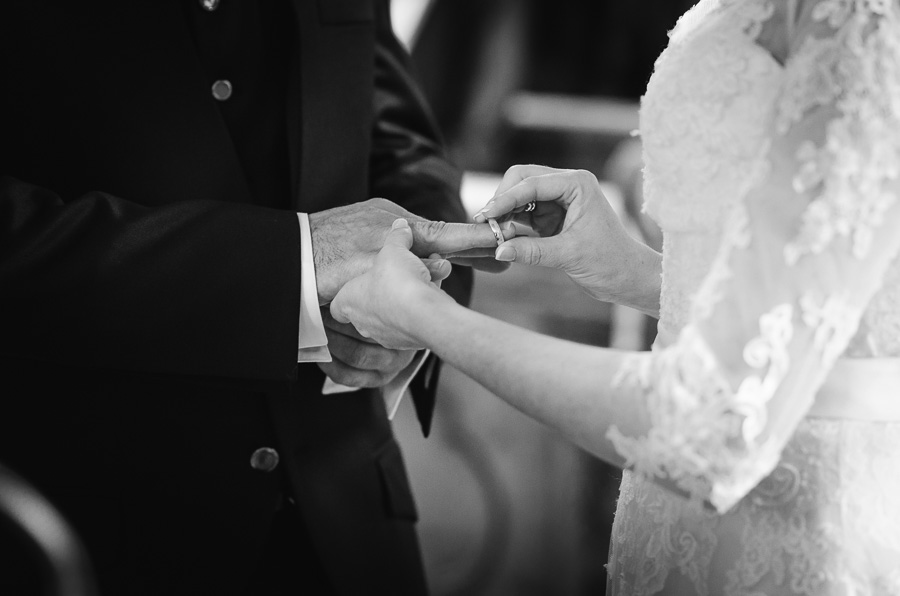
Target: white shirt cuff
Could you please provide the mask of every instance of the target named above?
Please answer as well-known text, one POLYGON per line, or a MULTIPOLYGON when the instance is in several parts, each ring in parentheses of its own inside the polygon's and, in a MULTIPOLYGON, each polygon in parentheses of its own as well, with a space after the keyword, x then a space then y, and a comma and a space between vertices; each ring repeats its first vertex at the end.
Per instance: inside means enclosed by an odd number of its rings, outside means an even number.
POLYGON ((314 263, 311 234, 308 215, 304 213, 298 213, 301 245, 301 278, 300 311, 298 338, 298 352, 297 359, 298 363, 321 362, 331 362, 332 358, 327 348, 328 342, 319 306, 314 263))
MULTIPOLYGON (((309 220, 307 213, 298 213, 301 245, 301 281, 300 312, 298 336, 298 363, 331 362, 332 358, 327 347, 327 338, 319 306, 309 220)), ((407 367, 382 389, 382 396, 385 401, 389 419, 393 419, 406 392, 411 381, 419 371, 430 353, 429 349, 418 352, 407 367)), ((357 391, 359 388, 339 384, 326 377, 322 391, 325 395, 357 391)))
MULTIPOLYGON (((389 420, 393 419, 406 392, 410 383, 419 371, 430 353, 430 350, 423 350, 418 352, 409 365, 405 368, 390 382, 381 389, 389 420)), ((327 395, 357 391, 359 388, 342 385, 326 377, 322 391, 323 395, 327 395)))

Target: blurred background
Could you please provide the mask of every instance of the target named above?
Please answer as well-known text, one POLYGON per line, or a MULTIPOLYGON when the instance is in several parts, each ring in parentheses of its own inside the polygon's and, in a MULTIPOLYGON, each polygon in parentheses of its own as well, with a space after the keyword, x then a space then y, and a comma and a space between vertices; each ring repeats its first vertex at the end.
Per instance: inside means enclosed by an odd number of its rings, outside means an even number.
MULTIPOLYGON (((446 138, 453 160, 466 171, 462 197, 471 215, 492 196, 503 172, 517 162, 592 170, 601 180, 608 197, 634 235, 659 248, 660 236, 654 225, 642 216, 640 140, 631 133, 638 127, 638 103, 656 58, 667 42, 667 32, 694 2, 686 0, 393 0, 392 9, 396 34, 411 50, 418 76, 446 138)), ((403 403, 394 424, 402 445, 419 507, 419 532, 433 596, 515 596, 604 594, 608 542, 621 473, 561 440, 555 433, 528 419, 453 368, 444 367, 432 437, 422 439, 411 403, 403 403)), ((477 272, 473 309, 536 331, 584 343, 628 349, 647 349, 655 334, 655 322, 628 309, 595 302, 557 271, 516 266, 500 276, 477 272)))

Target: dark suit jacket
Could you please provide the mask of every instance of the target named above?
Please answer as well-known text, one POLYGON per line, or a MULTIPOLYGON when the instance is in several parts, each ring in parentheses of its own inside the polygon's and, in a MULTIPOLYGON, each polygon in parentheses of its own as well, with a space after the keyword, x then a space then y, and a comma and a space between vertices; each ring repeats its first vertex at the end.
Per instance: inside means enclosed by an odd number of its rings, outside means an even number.
MULTIPOLYGON (((296 365, 300 267, 296 210, 313 212, 381 195, 431 219, 460 220, 457 173, 444 158, 431 121, 407 70, 406 58, 390 31, 387 0, 292 0, 298 44, 287 116, 293 206, 280 210, 254 204, 232 143, 199 65, 179 0, 5 0, 0 6, 0 318, 0 460, 34 482, 69 517, 88 545, 105 594, 238 594, 260 555, 284 480, 250 467, 250 455, 261 446, 277 448, 290 488, 330 577, 343 594, 412 594, 424 585, 413 525, 416 514, 403 464, 380 398, 374 393, 321 397, 322 374, 315 365, 296 365)), ((468 278, 457 278, 454 292, 466 296, 468 278)))

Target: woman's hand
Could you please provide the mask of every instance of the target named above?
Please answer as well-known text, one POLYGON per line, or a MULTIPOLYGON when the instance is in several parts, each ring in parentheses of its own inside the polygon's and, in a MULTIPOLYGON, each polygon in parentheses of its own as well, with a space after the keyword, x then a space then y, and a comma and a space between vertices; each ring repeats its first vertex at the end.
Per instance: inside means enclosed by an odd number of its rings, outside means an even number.
POLYGON ((431 299, 454 301, 440 290, 440 282, 451 273, 451 264, 435 254, 429 259, 420 259, 410 252, 413 242, 413 233, 406 219, 397 219, 393 224, 383 247, 376 257, 373 265, 366 273, 351 280, 340 289, 329 307, 333 318, 340 323, 351 323, 363 337, 373 339, 386 348, 408 350, 425 348, 414 332, 415 320, 414 311, 431 299))
POLYGON ((519 165, 508 170, 494 197, 474 218, 479 223, 491 218, 528 224, 540 237, 520 236, 504 242, 496 251, 497 260, 560 268, 593 297, 599 300, 627 305, 655 316, 658 312, 661 264, 661 256, 649 247, 630 236, 602 192, 598 181, 590 172, 576 170, 561 170, 537 165, 519 165), (531 201, 537 204, 529 213, 524 209, 531 201))

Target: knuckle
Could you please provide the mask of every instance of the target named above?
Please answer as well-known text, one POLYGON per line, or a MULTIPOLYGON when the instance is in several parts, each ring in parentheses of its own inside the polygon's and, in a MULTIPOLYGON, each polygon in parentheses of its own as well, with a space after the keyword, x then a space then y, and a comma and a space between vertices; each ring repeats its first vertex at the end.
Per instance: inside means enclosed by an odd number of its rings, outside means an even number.
POLYGON ((596 182, 596 178, 593 173, 586 170, 581 169, 574 171, 577 178, 583 183, 588 184, 592 184, 596 182))
POLYGON ((318 366, 326 375, 334 381, 341 384, 350 385, 349 380, 349 369, 342 365, 338 362, 333 360, 331 363, 320 363, 318 366))
MULTIPOLYGON (((402 369, 408 364, 407 357, 408 352, 406 350, 398 348, 386 349, 388 353, 388 358, 383 369, 388 372, 402 369)), ((395 346, 399 341, 400 340, 395 340, 395 346)), ((413 357, 409 356, 409 361, 411 361, 413 357)))
POLYGON ((358 386, 355 380, 355 375, 347 369, 341 368, 337 368, 327 376, 339 384, 354 387, 358 386))
POLYGON ((537 264, 536 256, 537 252, 534 243, 530 242, 524 242, 516 247, 517 256, 516 260, 525 264, 537 264))
POLYGON ((423 230, 426 237, 430 239, 437 239, 445 234, 447 227, 446 223, 442 221, 428 221, 423 223, 423 230))
POLYGON ((373 374, 362 371, 356 371, 348 376, 348 382, 341 383, 352 387, 367 388, 375 386, 376 379, 373 374))
POLYGON ((330 309, 331 316, 337 323, 345 323, 349 322, 351 318, 349 310, 345 302, 345 297, 342 295, 338 295, 332 303, 330 309))
POLYGON ((356 370, 349 365, 338 364, 327 368, 323 366, 322 369, 331 379, 337 383, 351 387, 371 387, 374 375, 366 371, 356 370))
POLYGON ((525 170, 525 166, 520 164, 516 164, 508 168, 505 174, 508 177, 512 177, 521 176, 521 173, 525 170))
POLYGON ((530 177, 523 179, 519 186, 522 191, 522 196, 529 196, 534 195, 537 191, 541 179, 538 177, 530 177))
POLYGON ((353 382, 354 387, 367 388, 378 387, 378 376, 369 372, 359 372, 354 375, 353 382))
POLYGON ((352 344, 346 355, 346 363, 351 366, 358 369, 362 368, 368 359, 365 348, 365 345, 360 342, 355 341, 352 344))
POLYGON ((528 255, 529 260, 529 264, 547 266, 554 266, 552 255, 552 251, 542 242, 534 242, 529 245, 530 251, 528 255))
POLYGON ((352 386, 363 388, 373 388, 381 386, 381 374, 375 371, 355 371, 353 375, 352 386))
POLYGON ((386 360, 383 348, 374 345, 359 343, 353 351, 352 360, 350 364, 356 368, 368 371, 377 370, 381 369, 385 364, 386 360))
POLYGON ((383 361, 381 357, 373 350, 368 350, 359 352, 359 357, 356 366, 360 369, 367 371, 374 371, 380 369, 383 361))
POLYGON ((523 193, 518 197, 518 202, 523 206, 531 201, 536 201, 546 198, 550 191, 548 188, 548 179, 541 177, 532 177, 523 182, 523 193))

